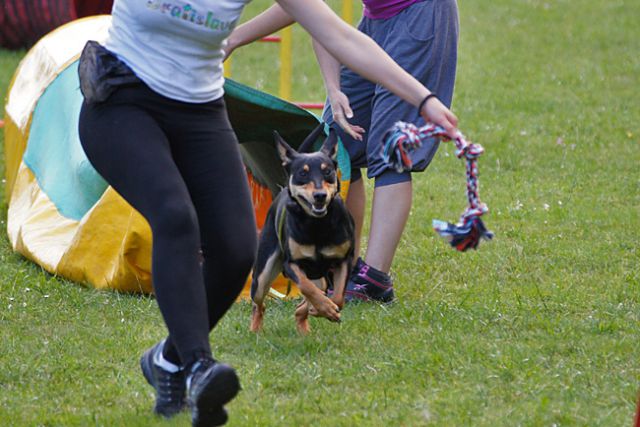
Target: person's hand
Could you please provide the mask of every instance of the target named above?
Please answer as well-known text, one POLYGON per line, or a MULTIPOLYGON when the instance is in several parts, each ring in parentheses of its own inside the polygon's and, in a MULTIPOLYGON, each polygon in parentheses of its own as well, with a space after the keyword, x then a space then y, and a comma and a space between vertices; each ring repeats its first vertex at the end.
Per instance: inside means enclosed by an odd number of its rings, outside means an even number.
POLYGON ((458 131, 457 127, 458 125, 458 120, 454 113, 453 113, 436 97, 430 97, 423 106, 419 114, 428 122, 431 122, 442 127, 452 139, 456 138, 458 131))
POLYGON ((350 106, 347 96, 340 90, 336 90, 329 94, 329 101, 331 105, 334 121, 351 137, 358 141, 364 140, 362 135, 366 130, 359 126, 350 124, 347 120, 353 117, 353 113, 350 106))
POLYGON ((223 62, 226 61, 236 48, 239 47, 235 41, 232 33, 230 37, 226 40, 226 45, 223 50, 224 51, 224 55, 223 62))

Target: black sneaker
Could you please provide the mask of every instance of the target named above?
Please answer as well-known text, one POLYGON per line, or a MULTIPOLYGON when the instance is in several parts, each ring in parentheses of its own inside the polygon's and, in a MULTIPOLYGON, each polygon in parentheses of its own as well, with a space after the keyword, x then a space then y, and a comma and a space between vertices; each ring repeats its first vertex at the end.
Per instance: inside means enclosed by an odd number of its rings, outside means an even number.
POLYGON ((201 427, 217 426, 225 424, 229 418, 223 406, 235 397, 240 389, 239 379, 234 369, 225 364, 218 363, 212 359, 198 359, 191 367, 187 376, 187 402, 192 412, 192 427, 201 427))
POLYGON ((154 361, 158 352, 162 351, 164 341, 162 341, 146 351, 140 359, 140 365, 144 376, 147 381, 156 391, 156 400, 154 410, 155 413, 164 417, 168 418, 173 416, 180 412, 185 406, 185 380, 184 373, 182 369, 176 372, 170 372, 157 365, 154 361))
POLYGON ((378 276, 384 275, 383 280, 375 280, 369 273, 372 267, 367 264, 359 258, 347 283, 345 294, 345 302, 351 302, 362 301, 369 302, 373 301, 377 302, 388 303, 392 302, 395 298, 392 279, 389 276, 379 271, 378 276))

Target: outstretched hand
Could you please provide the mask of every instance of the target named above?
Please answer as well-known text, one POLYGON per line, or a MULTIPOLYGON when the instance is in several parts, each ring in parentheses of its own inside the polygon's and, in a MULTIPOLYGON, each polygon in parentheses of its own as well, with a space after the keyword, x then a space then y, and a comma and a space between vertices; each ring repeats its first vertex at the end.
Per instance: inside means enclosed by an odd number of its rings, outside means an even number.
POLYGON ((437 97, 429 98, 420 112, 421 116, 428 122, 430 122, 440 126, 445 129, 450 138, 455 139, 458 133, 458 119, 437 97))
POLYGON ((223 62, 224 62, 230 57, 233 52, 238 46, 235 42, 233 36, 233 32, 232 34, 226 41, 226 43, 223 49, 224 53, 223 62))
POLYGON ((359 126, 350 124, 347 119, 351 119, 353 117, 353 113, 346 95, 341 91, 338 90, 329 95, 329 101, 331 105, 334 120, 349 136, 358 141, 362 141, 365 131, 366 130, 359 126))

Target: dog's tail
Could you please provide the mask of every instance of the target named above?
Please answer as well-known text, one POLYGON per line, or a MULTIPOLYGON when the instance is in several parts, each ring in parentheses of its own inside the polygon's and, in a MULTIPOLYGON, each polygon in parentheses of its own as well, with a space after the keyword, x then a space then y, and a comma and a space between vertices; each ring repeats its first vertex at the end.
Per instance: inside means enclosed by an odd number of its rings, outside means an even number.
POLYGON ((313 144, 321 137, 326 136, 324 129, 326 124, 320 123, 305 139, 301 144, 297 150, 299 153, 303 153, 310 152, 313 148, 313 144))

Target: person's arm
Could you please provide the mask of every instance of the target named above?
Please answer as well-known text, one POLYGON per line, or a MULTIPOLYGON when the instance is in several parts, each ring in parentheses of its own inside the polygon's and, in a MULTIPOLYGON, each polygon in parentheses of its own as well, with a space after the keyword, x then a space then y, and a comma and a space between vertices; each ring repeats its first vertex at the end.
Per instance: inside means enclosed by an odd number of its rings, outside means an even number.
POLYGON ((281 8, 278 4, 275 4, 267 10, 239 26, 235 29, 228 38, 225 49, 225 61, 230 55, 237 48, 253 42, 280 30, 294 23, 294 19, 281 8))
POLYGON ((323 78, 328 99, 331 105, 332 113, 334 121, 348 134, 353 138, 360 141, 363 139, 362 135, 365 131, 362 127, 350 124, 347 119, 353 117, 353 113, 350 107, 349 101, 346 95, 341 91, 340 84, 340 63, 318 42, 313 38, 313 46, 316 56, 323 78))
MULTIPOLYGON (((356 140, 362 140, 361 134, 365 132, 361 127, 350 125, 346 119, 353 116, 347 97, 340 90, 339 74, 340 70, 340 63, 333 58, 319 43, 314 40, 313 45, 324 80, 328 99, 331 104, 334 119, 342 129, 356 140)), ((235 49, 253 42, 282 29, 294 23, 294 19, 281 8, 279 4, 275 4, 267 10, 236 28, 229 37, 225 49, 225 60, 232 54, 235 49)))
POLYGON ((380 84, 404 100, 417 107, 422 105, 420 113, 425 119, 443 127, 451 137, 456 137, 457 117, 435 97, 430 98, 426 103, 422 102, 431 92, 398 65, 371 39, 344 22, 321 0, 276 0, 283 10, 304 27, 336 60, 345 65, 355 72, 375 83, 380 84))

